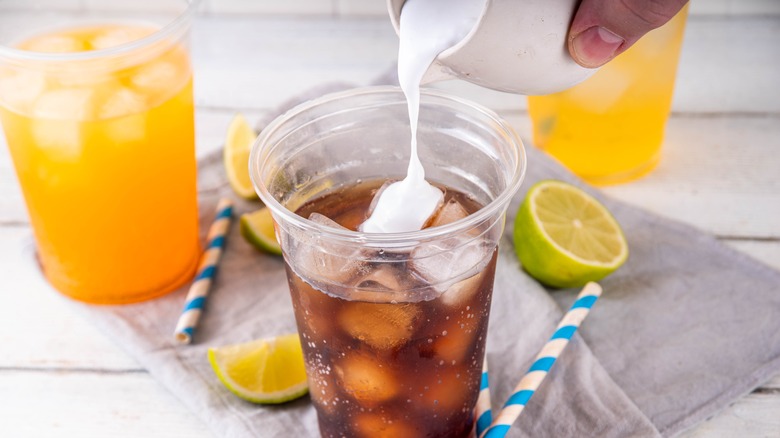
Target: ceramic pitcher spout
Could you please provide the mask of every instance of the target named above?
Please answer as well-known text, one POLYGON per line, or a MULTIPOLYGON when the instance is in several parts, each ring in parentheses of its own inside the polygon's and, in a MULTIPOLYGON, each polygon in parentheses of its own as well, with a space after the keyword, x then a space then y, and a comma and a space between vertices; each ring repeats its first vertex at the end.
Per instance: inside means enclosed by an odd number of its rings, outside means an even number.
POLYGON ((434 61, 432 65, 428 69, 421 80, 421 84, 428 84, 448 80, 457 79, 458 77, 450 68, 438 61, 434 61))

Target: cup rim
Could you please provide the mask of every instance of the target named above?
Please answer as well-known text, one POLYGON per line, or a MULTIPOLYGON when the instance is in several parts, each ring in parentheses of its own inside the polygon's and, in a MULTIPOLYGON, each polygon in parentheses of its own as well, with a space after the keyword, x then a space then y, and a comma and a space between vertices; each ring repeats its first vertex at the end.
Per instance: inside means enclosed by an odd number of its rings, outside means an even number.
POLYGON ((36 52, 18 49, 0 44, 0 61, 25 61, 48 62, 79 61, 85 61, 99 59, 104 57, 128 54, 145 47, 150 46, 160 41, 175 35, 182 27, 187 25, 190 19, 196 12, 201 0, 181 0, 187 4, 183 11, 167 24, 146 37, 113 47, 102 49, 79 52, 56 53, 36 52))
POLYGON ((396 86, 372 86, 331 93, 296 106, 272 121, 261 133, 253 145, 250 155, 250 177, 256 192, 278 222, 290 224, 303 231, 316 233, 319 237, 348 244, 358 244, 370 247, 395 247, 414 246, 424 241, 428 241, 457 234, 489 219, 508 206, 512 198, 519 189, 525 176, 527 162, 525 150, 522 142, 512 127, 494 112, 477 103, 454 96, 448 93, 430 89, 421 89, 421 103, 428 97, 452 102, 457 105, 470 107, 488 118, 494 128, 503 132, 503 136, 509 143, 515 162, 511 178, 498 196, 479 210, 469 216, 446 225, 414 231, 389 233, 369 233, 328 227, 300 216, 285 207, 274 198, 260 179, 260 170, 264 167, 276 145, 269 143, 270 139, 282 125, 291 119, 311 109, 342 99, 367 95, 392 94, 403 97, 401 89, 396 86))

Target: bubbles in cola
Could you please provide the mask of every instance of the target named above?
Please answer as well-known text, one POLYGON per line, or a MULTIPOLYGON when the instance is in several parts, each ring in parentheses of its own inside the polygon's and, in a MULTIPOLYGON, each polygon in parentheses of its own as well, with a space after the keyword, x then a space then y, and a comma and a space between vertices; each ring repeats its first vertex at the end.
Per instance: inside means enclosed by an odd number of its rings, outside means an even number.
POLYGON ((296 314, 303 315, 299 322, 299 332, 305 336, 304 342, 311 342, 323 344, 323 341, 333 337, 337 331, 332 319, 332 308, 334 301, 327 295, 315 289, 300 277, 292 272, 288 265, 287 272, 288 282, 292 296, 292 303, 296 314))
POLYGON ((468 374, 462 369, 453 367, 442 371, 433 376, 421 386, 416 387, 419 392, 420 406, 430 411, 447 413, 459 411, 472 408, 469 404, 470 394, 474 392, 474 387, 478 382, 468 379, 468 374))
POLYGON ((355 429, 361 438, 391 438, 412 437, 416 436, 416 431, 413 426, 404 421, 385 414, 365 412, 355 416, 353 421, 355 429))
POLYGON ((308 372, 309 391, 312 401, 323 409, 330 413, 335 413, 339 407, 338 390, 335 379, 335 374, 331 369, 325 368, 317 368, 308 372))
POLYGON ((349 352, 342 358, 335 362, 335 370, 338 381, 342 390, 364 406, 369 406, 374 402, 380 402, 388 400, 396 396, 399 391, 400 383, 394 373, 388 365, 383 363, 383 359, 364 352, 349 352))
POLYGON ((473 342, 479 332, 480 325, 482 322, 482 316, 478 312, 479 309, 465 308, 464 306, 463 310, 456 313, 443 325, 443 329, 440 333, 434 340, 432 347, 434 356, 450 364, 466 363, 467 355, 472 349, 473 342))

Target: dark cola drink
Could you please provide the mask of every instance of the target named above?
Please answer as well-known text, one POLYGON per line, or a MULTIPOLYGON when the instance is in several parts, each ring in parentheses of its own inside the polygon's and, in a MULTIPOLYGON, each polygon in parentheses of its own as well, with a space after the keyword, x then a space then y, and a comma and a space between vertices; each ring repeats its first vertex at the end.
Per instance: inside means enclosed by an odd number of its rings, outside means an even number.
MULTIPOLYGON (((419 247, 400 249, 391 244, 380 248, 366 248, 344 242, 329 245, 315 235, 307 243, 287 248, 285 258, 292 299, 308 372, 311 398, 317 410, 322 437, 466 437, 471 433, 474 423, 473 412, 479 390, 497 253, 494 239, 484 238, 489 231, 477 225, 457 234, 420 242, 419 247)), ((308 202, 296 211, 298 215, 339 230, 355 230, 368 216, 372 202, 383 181, 372 181, 337 190, 308 202)), ((445 198, 442 206, 429 222, 429 231, 477 212, 481 206, 462 193, 444 187, 445 198)))

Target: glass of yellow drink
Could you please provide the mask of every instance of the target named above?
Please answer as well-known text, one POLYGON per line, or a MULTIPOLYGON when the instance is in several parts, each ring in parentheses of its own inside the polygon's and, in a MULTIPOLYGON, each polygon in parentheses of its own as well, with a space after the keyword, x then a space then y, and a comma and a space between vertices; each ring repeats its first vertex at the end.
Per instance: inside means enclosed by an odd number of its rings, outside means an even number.
POLYGON ((571 170, 591 183, 600 185, 618 183, 639 178, 654 168, 660 158, 665 127, 670 111, 675 79, 688 8, 687 5, 667 24, 649 33, 632 47, 599 70, 596 74, 581 84, 562 92, 544 96, 529 96, 528 101, 533 127, 534 144, 555 157, 571 170))
POLYGON ((67 296, 90 303, 119 304, 149 299, 170 292, 193 276, 199 256, 192 77, 187 40, 196 1, 161 2, 166 5, 164 25, 121 11, 100 8, 56 17, 44 10, 13 10, 0 14, 0 120, 24 197, 36 240, 38 259, 49 282, 67 296))

